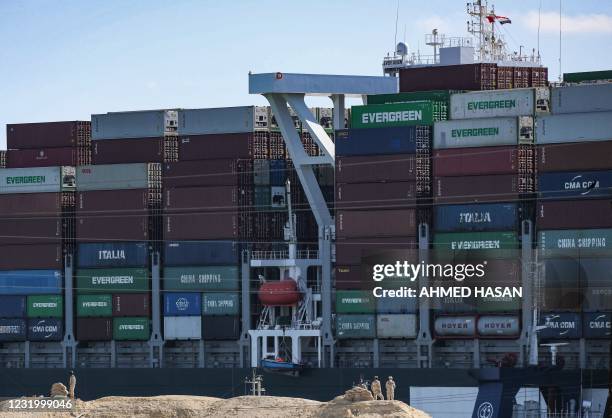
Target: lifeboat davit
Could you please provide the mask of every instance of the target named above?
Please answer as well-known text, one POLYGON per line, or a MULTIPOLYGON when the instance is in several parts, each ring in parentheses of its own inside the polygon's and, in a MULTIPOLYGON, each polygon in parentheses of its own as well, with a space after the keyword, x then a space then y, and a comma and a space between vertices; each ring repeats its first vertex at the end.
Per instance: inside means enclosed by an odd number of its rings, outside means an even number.
POLYGON ((294 280, 288 278, 287 280, 273 281, 266 282, 261 285, 259 291, 259 298, 262 304, 268 306, 291 306, 298 303, 302 296, 298 289, 297 284, 294 280))

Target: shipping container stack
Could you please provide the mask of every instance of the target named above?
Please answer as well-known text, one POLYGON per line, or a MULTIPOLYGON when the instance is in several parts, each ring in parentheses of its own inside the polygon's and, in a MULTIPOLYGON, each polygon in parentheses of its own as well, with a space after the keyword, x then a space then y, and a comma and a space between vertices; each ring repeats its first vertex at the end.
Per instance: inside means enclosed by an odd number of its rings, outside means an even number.
MULTIPOLYGON (((607 368, 610 349, 612 304, 610 285, 612 281, 612 160, 612 83, 602 81, 595 83, 580 83, 551 88, 551 114, 538 120, 536 136, 538 147, 538 200, 537 211, 538 247, 542 280, 542 303, 541 324, 550 326, 540 332, 540 339, 545 342, 561 342, 569 344, 558 348, 566 367, 607 368)), ((579 74, 566 76, 567 81, 587 81, 595 75, 579 74)), ((541 349, 540 357, 550 358, 550 352, 541 349)))

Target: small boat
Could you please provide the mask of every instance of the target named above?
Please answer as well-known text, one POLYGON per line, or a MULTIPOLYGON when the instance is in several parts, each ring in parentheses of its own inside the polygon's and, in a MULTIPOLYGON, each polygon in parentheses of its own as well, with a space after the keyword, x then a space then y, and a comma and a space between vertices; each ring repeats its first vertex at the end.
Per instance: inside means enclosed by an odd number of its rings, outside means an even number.
POLYGON ((292 306, 297 304, 300 300, 302 296, 298 289, 297 282, 291 279, 287 279, 288 280, 272 281, 266 282, 261 285, 259 291, 259 298, 262 304, 268 306, 292 306))
POLYGON ((302 370, 305 365, 289 362, 281 358, 272 359, 272 358, 261 359, 261 367, 268 371, 289 372, 296 372, 302 370))

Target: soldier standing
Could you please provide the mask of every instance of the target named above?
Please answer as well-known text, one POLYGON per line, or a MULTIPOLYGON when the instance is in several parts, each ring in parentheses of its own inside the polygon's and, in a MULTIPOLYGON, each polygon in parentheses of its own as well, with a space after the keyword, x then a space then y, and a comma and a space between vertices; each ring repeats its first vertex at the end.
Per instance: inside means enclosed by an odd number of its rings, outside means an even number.
POLYGON ((373 396, 375 400, 380 400, 378 399, 384 400, 384 397, 382 393, 382 390, 380 381, 378 380, 378 376, 375 376, 372 382, 371 383, 371 388, 373 396))
POLYGON ((71 369, 69 376, 69 396, 71 399, 75 399, 75 395, 76 377, 71 369))
POLYGON ((387 399, 390 400, 394 400, 394 393, 396 386, 392 376, 389 376, 386 385, 387 399))

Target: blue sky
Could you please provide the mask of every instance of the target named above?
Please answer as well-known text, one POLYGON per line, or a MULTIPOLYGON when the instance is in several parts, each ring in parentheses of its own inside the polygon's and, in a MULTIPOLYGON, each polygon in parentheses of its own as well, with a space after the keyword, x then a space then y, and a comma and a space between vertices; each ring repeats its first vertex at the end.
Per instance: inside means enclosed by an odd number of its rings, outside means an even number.
MULTIPOLYGON (((111 111, 182 107, 186 108, 262 104, 264 99, 247 93, 247 73, 276 71, 376 75, 381 73, 380 60, 393 46, 396 0, 312 0, 299 2, 286 0, 228 1, 185 0, 171 1, 68 0, 62 1, 41 0, 19 1, 2 0, 0 4, 0 134, 0 149, 5 148, 5 123, 89 119, 90 114, 111 111)), ((563 0, 564 29, 563 46, 563 72, 612 68, 612 2, 596 0, 563 0)), ((542 4, 540 48, 552 80, 558 77, 558 0, 497 0, 496 13, 511 17, 513 24, 504 26, 510 46, 518 50, 518 45, 536 46, 538 7, 542 4)), ((422 37, 434 27, 449 35, 465 35, 465 1, 422 1, 400 0, 399 39, 405 38, 411 49, 428 53, 422 37)))

